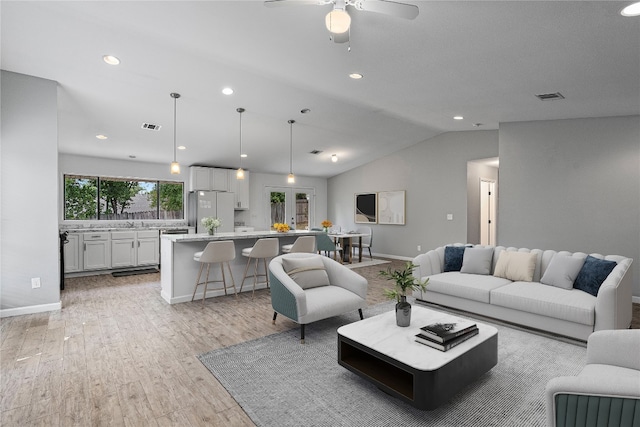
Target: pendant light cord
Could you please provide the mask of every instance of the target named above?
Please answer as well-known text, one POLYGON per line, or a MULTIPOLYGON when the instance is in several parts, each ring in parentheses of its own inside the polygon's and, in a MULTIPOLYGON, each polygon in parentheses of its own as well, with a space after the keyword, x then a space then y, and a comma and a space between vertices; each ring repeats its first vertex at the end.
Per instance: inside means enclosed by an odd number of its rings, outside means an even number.
POLYGON ((176 114, 177 106, 177 98, 178 97, 174 96, 174 126, 173 130, 174 136, 173 134, 174 150, 174 157, 173 161, 176 162, 177 153, 176 142, 176 120, 177 112, 176 114))

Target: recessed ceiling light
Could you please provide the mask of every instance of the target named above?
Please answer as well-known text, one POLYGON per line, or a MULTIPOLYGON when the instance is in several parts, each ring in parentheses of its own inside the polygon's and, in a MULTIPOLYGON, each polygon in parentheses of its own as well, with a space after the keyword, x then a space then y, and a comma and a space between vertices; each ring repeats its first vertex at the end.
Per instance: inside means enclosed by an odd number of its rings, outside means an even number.
POLYGON ((233 89, 228 87, 226 87, 222 89, 222 93, 226 95, 230 95, 234 93, 233 89))
POLYGON ((331 161, 335 163, 336 162, 338 161, 338 156, 336 154, 332 154, 331 157, 331 161))
POLYGON ((363 75, 359 73, 352 73, 348 76, 352 79, 362 79, 363 77, 363 75))
POLYGON ((101 140, 105 140, 109 138, 107 136, 102 134, 98 134, 97 136, 96 134, 96 138, 101 140))
POLYGON ((465 118, 462 116, 454 116, 453 119, 456 120, 462 120, 465 118))
POLYGON ((247 154, 243 154, 245 153, 241 154, 242 159, 243 158, 246 158, 247 156, 247 154))
POLYGON ((116 57, 111 55, 104 55, 103 58, 104 62, 105 62, 110 65, 116 65, 120 64, 120 62, 119 58, 116 57))
POLYGON ((177 149, 181 150, 185 150, 186 148, 185 146, 181 145, 182 146, 178 146, 177 149))
POLYGON ((636 16, 640 16, 640 2, 636 2, 627 6, 623 9, 622 9, 620 13, 621 15, 631 17, 636 16))

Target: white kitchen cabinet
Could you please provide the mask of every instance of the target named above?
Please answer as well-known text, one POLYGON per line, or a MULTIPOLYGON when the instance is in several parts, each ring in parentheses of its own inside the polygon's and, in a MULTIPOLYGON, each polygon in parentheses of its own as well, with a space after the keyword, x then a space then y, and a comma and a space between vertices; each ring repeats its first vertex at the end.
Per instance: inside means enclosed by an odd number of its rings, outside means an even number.
POLYGON ((82 271, 81 239, 80 234, 74 233, 68 233, 67 238, 68 242, 64 246, 64 273, 70 273, 82 271))
POLYGON ((135 266, 136 264, 136 254, 137 250, 136 233, 135 231, 124 231, 120 232, 111 232, 111 268, 117 268, 135 266))
POLYGON ((85 270, 106 269, 111 268, 111 241, 109 232, 97 232, 93 233, 83 233, 83 269, 85 270))
POLYGON ((235 199, 234 208, 236 210, 244 210, 249 209, 249 186, 250 172, 245 170, 244 172, 245 178, 242 180, 238 180, 236 177, 236 172, 238 172, 234 169, 229 171, 228 179, 229 181, 229 191, 234 193, 234 201, 235 199))
POLYGON ((191 166, 189 169, 189 191, 229 191, 228 169, 204 167, 202 166, 191 166))
POLYGON ((137 243, 136 245, 137 265, 141 266, 144 265, 157 265, 159 262, 159 235, 157 230, 137 231, 137 243))

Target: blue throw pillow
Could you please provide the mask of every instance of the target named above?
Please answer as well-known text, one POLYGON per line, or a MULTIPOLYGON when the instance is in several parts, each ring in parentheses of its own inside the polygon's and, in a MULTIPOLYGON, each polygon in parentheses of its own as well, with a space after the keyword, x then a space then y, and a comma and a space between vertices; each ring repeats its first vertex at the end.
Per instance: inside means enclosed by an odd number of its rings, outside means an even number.
POLYGON ((464 256, 465 246, 445 246, 444 263, 444 272, 456 271, 460 271, 462 266, 464 256))
POLYGON ((574 288, 584 291, 594 296, 596 296, 601 285, 617 264, 615 261, 611 261, 598 259, 589 255, 586 259, 574 283, 574 288))

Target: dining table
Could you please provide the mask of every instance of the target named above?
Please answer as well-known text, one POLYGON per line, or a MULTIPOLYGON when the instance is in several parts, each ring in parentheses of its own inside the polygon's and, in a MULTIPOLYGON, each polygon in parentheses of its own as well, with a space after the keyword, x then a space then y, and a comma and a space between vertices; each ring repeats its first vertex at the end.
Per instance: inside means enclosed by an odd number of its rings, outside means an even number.
MULTIPOLYGON (((353 259, 351 247, 352 247, 352 239, 358 238, 359 247, 360 249, 358 252, 358 262, 362 262, 362 238, 370 235, 366 233, 348 232, 341 232, 337 233, 333 232, 329 232, 328 234, 333 240, 336 245, 340 244, 343 250, 343 255, 339 262, 343 263, 346 262, 350 264, 353 263, 353 259)), ((334 259, 337 260, 337 256, 338 251, 334 251, 334 259)))

